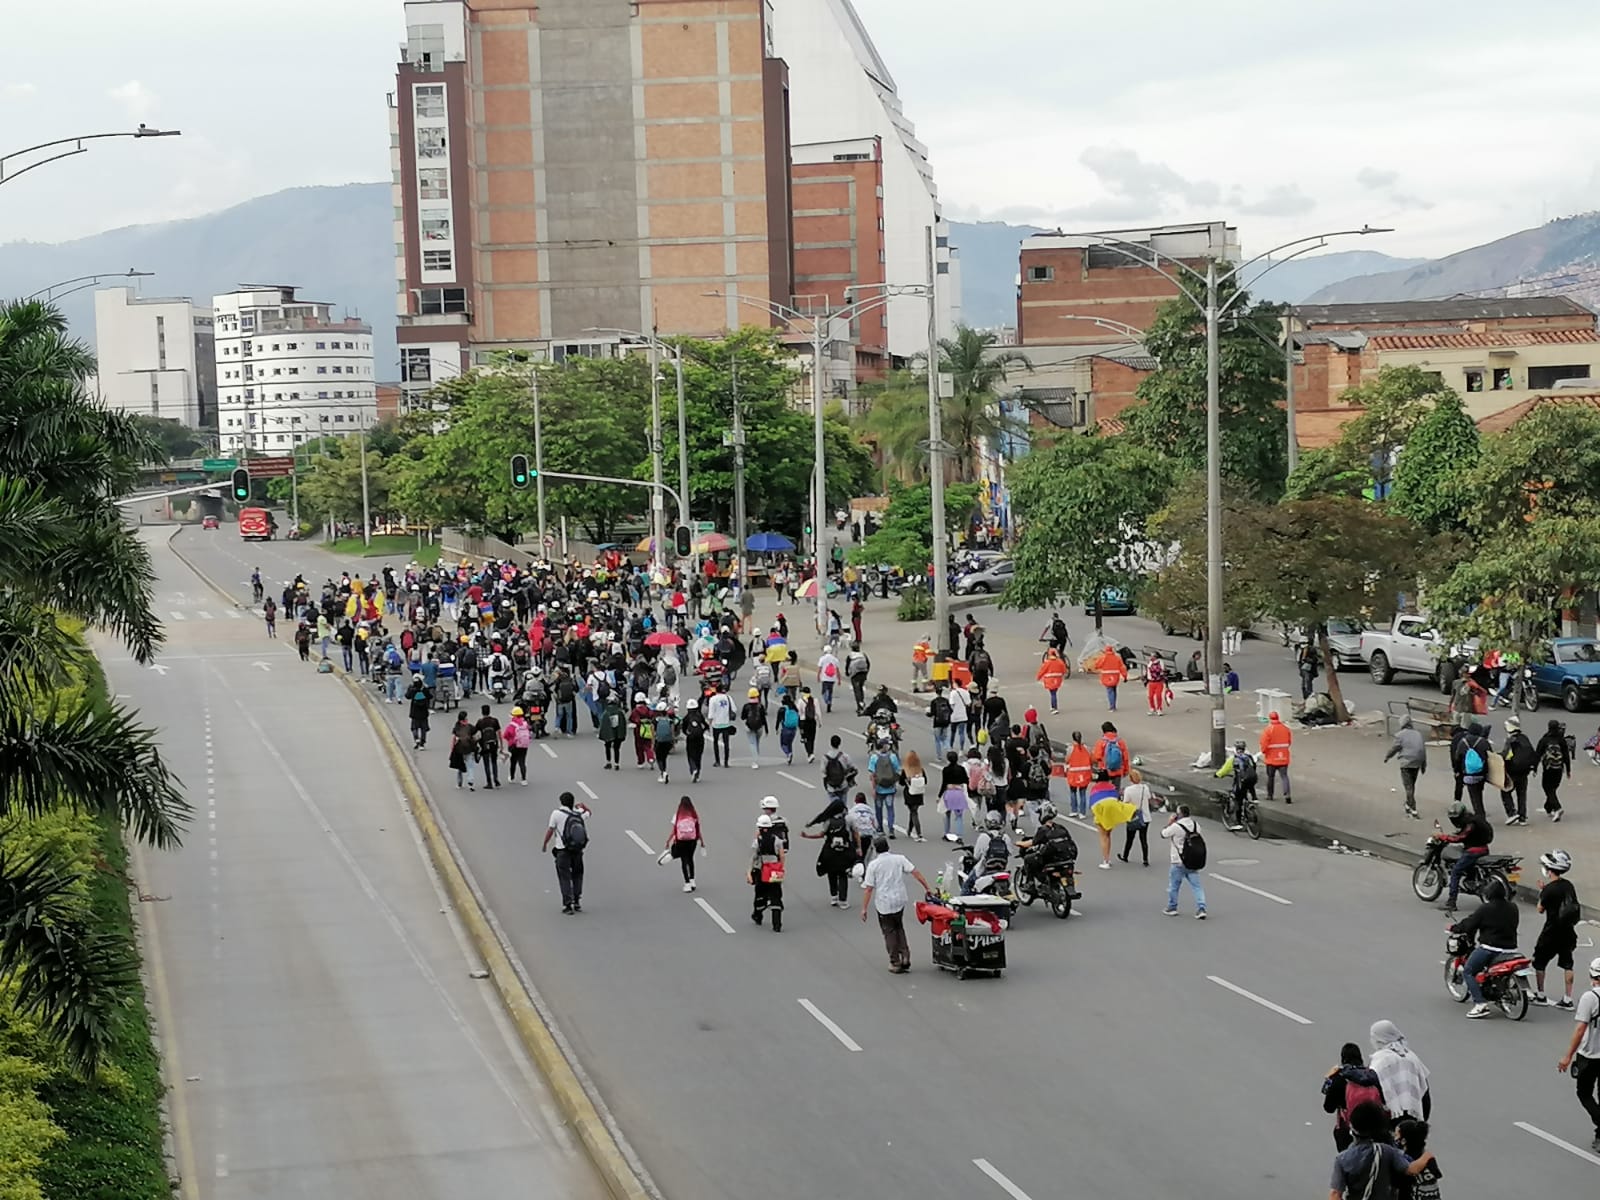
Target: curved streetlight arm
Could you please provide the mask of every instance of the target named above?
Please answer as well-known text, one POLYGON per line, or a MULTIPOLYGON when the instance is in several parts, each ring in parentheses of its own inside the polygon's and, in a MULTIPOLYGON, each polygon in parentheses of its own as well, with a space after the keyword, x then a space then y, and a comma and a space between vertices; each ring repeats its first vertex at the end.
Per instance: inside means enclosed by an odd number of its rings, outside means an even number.
MULTIPOLYGON (((1225 282, 1239 276, 1249 267, 1283 250, 1298 246, 1302 248, 1278 261, 1285 262, 1300 255, 1323 247, 1329 239, 1344 236, 1362 236, 1370 234, 1392 232, 1392 228, 1382 228, 1365 226, 1360 229, 1331 231, 1292 240, 1258 254, 1240 264, 1219 278, 1219 282, 1225 282)), ((1279 264, 1275 263, 1254 278, 1259 278, 1279 264)))
MULTIPOLYGON (((123 272, 109 272, 80 276, 56 282, 33 292, 27 298, 31 300, 43 296, 47 302, 53 299, 51 295, 56 289, 75 284, 91 285, 105 278, 133 278, 154 276, 154 272, 130 269, 123 272)), ((81 290, 73 287, 72 291, 81 290)))
POLYGON ((141 124, 136 130, 108 132, 56 139, 29 146, 0 156, 0 185, 7 183, 36 168, 68 157, 87 152, 88 148, 83 142, 111 138, 137 138, 181 136, 181 131, 153 129, 141 124), (9 173, 5 169, 9 160, 50 148, 69 145, 71 149, 63 150, 9 173))
POLYGON ((1204 283, 1207 277, 1184 263, 1168 256, 1147 245, 1142 247, 1138 244, 1093 233, 1065 235, 1066 236, 1095 239, 1095 244, 1118 253, 1155 271, 1177 287, 1180 292, 1193 298, 1183 282, 1154 263, 1151 259, 1159 259, 1186 273, 1197 282, 1204 283))

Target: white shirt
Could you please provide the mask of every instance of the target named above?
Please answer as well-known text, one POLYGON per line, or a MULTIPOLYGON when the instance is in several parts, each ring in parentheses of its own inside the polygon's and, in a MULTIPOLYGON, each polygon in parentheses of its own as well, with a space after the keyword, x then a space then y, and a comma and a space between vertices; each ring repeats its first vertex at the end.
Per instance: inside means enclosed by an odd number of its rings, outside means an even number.
POLYGON ((707 704, 707 721, 714 728, 731 727, 734 723, 733 707, 731 698, 725 693, 718 692, 712 695, 707 704))
POLYGON ((948 698, 951 705, 951 724, 964 724, 968 718, 970 705, 968 696, 964 689, 957 688, 950 691, 948 698))
POLYGON ((554 849, 558 850, 565 849, 563 834, 568 818, 575 813, 586 821, 590 814, 582 809, 570 809, 563 807, 556 807, 551 814, 548 827, 554 833, 553 842, 554 849))
POLYGON ((1182 865, 1181 853, 1183 845, 1189 834, 1197 828, 1192 817, 1184 817, 1160 829, 1160 835, 1166 839, 1170 839, 1170 864, 1182 865))
POLYGON ((817 667, 819 680, 826 682, 837 682, 842 675, 841 664, 836 656, 825 651, 819 658, 817 667), (831 665, 834 673, 830 676, 827 672, 827 668, 831 665))
POLYGON ((873 906, 878 913, 887 915, 903 911, 909 901, 904 879, 916 869, 911 861, 894 851, 877 854, 866 867, 862 882, 862 887, 872 889, 873 906))
POLYGON ((1591 1023, 1579 1045, 1577 1053, 1585 1058, 1592 1059, 1600 1059, 1600 988, 1591 986, 1577 1002, 1575 1013, 1575 1020, 1580 1023, 1591 1023))
POLYGON ((1135 805, 1147 823, 1150 819, 1150 804, 1153 794, 1149 785, 1142 783, 1128 785, 1124 790, 1122 798, 1125 802, 1135 805))

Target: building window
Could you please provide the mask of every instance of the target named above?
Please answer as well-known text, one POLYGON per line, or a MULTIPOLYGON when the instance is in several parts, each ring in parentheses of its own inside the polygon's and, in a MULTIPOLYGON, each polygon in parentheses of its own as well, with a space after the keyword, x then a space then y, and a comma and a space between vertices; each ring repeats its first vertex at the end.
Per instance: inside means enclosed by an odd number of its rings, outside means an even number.
POLYGON ((280 351, 280 344, 274 342, 271 346, 272 351, 280 351))
POLYGON ((292 366, 288 368, 288 373, 292 375, 299 373, 299 368, 292 366))
POLYGON ((449 200, 449 185, 448 170, 444 168, 419 168, 419 182, 420 198, 424 200, 449 200))
POLYGON ((422 159, 441 159, 447 156, 445 130, 441 128, 420 128, 416 131, 417 149, 418 157, 422 159))
POLYGON ((443 118, 445 114, 445 104, 444 89, 442 85, 426 85, 414 87, 414 106, 416 116, 420 118, 443 118))
POLYGON ((317 371, 318 374, 327 374, 327 366, 318 366, 317 371))
POLYGON ((1575 365, 1528 367, 1528 388, 1533 389, 1547 389, 1556 386, 1559 381, 1569 379, 1589 379, 1592 371, 1588 365, 1574 364, 1575 365))
POLYGON ((1027 271, 1027 282, 1046 282, 1053 281, 1054 275, 1053 266, 1030 266, 1027 271))
POLYGON ((342 423, 346 420, 344 414, 335 414, 334 419, 335 423, 342 423))
POLYGON ((320 390, 317 395, 319 399, 324 399, 328 398, 328 392, 325 390, 320 390))
POLYGON ((424 241, 449 241, 451 237, 451 219, 447 217, 426 217, 421 220, 421 233, 424 241))
POLYGON ((425 288, 417 290, 419 315, 465 314, 467 310, 465 288, 425 288))
POLYGON ((1478 393, 1484 391, 1484 372, 1480 369, 1470 369, 1465 372, 1465 390, 1469 393, 1478 393))
POLYGON ((442 271, 449 272, 452 268, 453 252, 449 250, 424 250, 422 256, 422 266, 425 271, 442 271))
POLYGON ((345 349, 355 349, 355 344, 351 341, 347 341, 343 344, 345 349))
POLYGON ((1493 391, 1509 390, 1514 387, 1511 368, 1493 368, 1493 375, 1492 379, 1493 391))
POLYGON ((318 350, 324 350, 326 347, 325 342, 319 341, 315 343, 315 348, 318 350))
POLYGON ((343 368, 339 365, 334 365, 332 368, 332 374, 338 374, 342 373, 343 368))

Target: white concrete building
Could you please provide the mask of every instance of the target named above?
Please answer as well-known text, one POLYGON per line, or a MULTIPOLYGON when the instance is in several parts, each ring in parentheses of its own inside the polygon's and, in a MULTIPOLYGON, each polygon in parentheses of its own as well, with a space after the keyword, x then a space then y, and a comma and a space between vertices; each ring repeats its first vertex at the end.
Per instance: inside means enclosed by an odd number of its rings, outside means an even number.
MULTIPOLYGON (((784 0, 771 6, 773 50, 789 67, 791 143, 797 145, 876 136, 881 139, 883 156, 884 279, 890 284, 921 284, 926 278, 925 229, 933 224, 938 234, 937 271, 940 335, 948 337, 959 315, 959 267, 943 221, 928 153, 902 108, 893 79, 850 0, 784 0)), ((926 349, 926 300, 915 296, 897 298, 889 303, 888 343, 891 356, 908 357, 926 349)))
POLYGON ((325 435, 344 435, 375 423, 376 403, 371 327, 357 320, 334 320, 330 303, 300 299, 293 286, 246 284, 235 292, 213 298, 215 352, 221 449, 224 456, 242 453, 290 454, 297 444, 325 435))
POLYGON ((216 381, 213 356, 213 317, 207 309, 197 309, 188 297, 145 298, 137 295, 131 286, 99 290, 94 294, 99 395, 114 410, 171 420, 195 429, 216 424, 216 381))

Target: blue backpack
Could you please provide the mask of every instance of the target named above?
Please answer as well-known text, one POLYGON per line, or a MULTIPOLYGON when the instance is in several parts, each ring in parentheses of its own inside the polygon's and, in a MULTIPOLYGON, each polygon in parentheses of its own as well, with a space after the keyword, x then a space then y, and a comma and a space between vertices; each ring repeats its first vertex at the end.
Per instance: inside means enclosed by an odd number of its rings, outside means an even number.
POLYGON ((1464 776, 1480 776, 1485 773, 1486 765, 1482 756, 1475 747, 1468 746, 1463 758, 1464 776))
POLYGON ((786 729, 793 729, 797 728, 800 722, 800 716, 797 709, 786 705, 783 711, 783 727, 786 729))
POLYGON ((1105 769, 1110 774, 1118 774, 1124 767, 1124 756, 1120 745, 1117 741, 1113 740, 1107 742, 1104 758, 1105 769))

